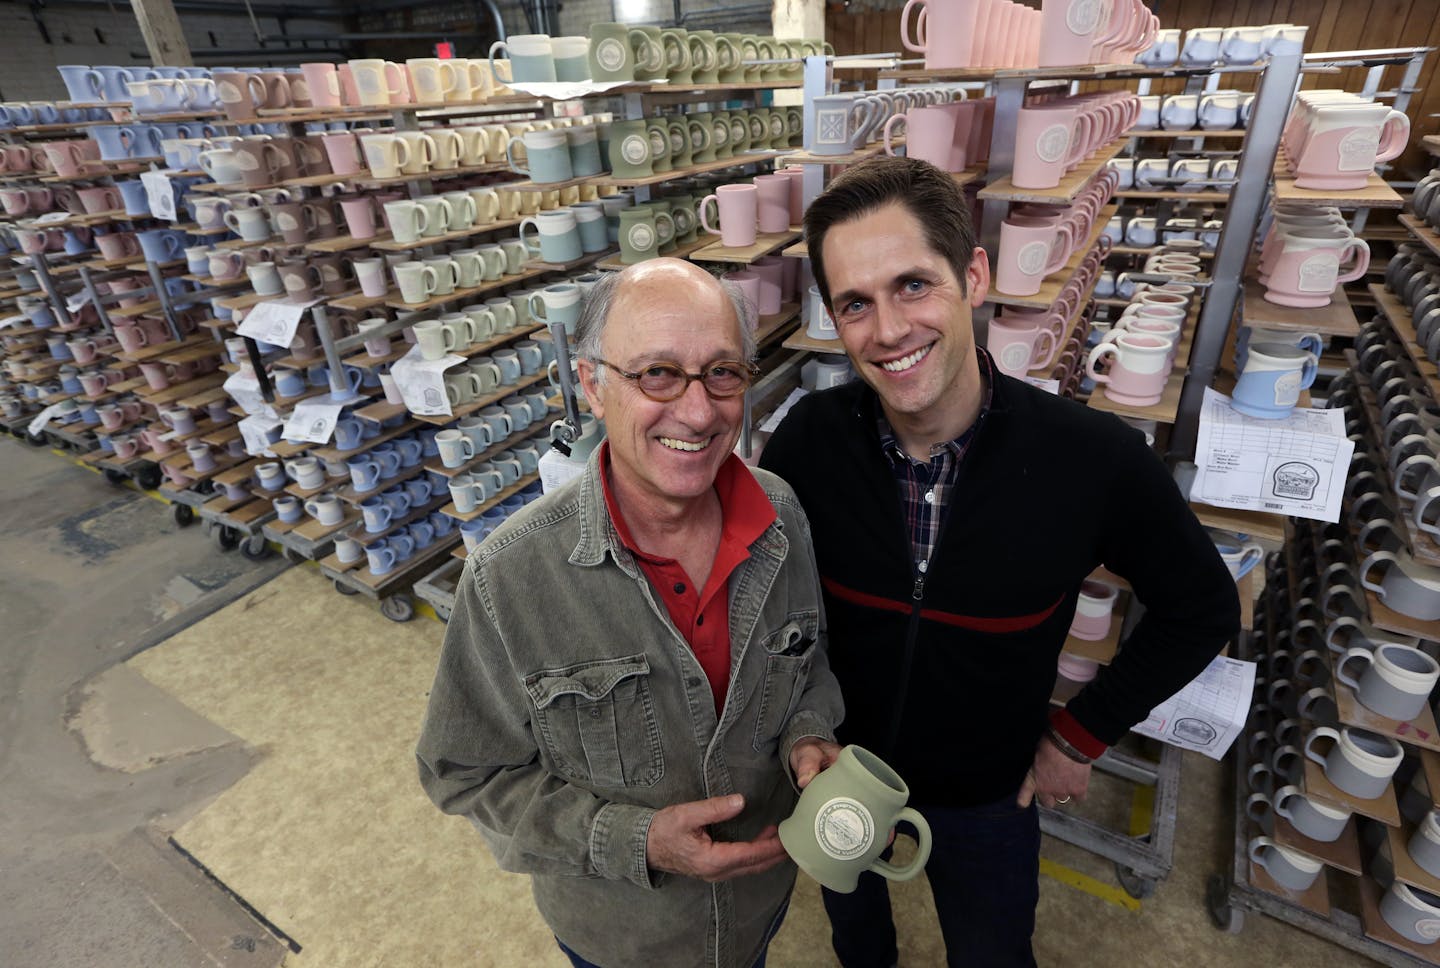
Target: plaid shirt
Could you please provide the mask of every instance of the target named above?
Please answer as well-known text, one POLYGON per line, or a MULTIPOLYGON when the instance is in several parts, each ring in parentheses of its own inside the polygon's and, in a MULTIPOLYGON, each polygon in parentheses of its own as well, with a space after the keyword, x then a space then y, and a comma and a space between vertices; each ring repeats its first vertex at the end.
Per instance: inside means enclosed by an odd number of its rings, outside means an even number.
POLYGON ((924 575, 938 538, 943 516, 959 473, 960 465, 976 432, 990 409, 994 376, 992 364, 987 353, 977 348, 984 387, 980 411, 974 423, 956 439, 932 446, 929 462, 916 459, 905 452, 891 426, 881 410, 877 419, 881 447, 890 465, 896 481, 910 536, 917 577, 924 575))

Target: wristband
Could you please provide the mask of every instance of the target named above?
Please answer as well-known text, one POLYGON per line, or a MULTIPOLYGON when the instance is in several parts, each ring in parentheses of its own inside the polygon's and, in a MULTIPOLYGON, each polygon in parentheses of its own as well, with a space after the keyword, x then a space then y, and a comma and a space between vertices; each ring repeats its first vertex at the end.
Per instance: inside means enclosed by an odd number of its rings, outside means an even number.
POLYGON ((1093 758, 1086 756, 1065 739, 1051 723, 1046 728, 1046 735, 1061 753, 1074 762, 1081 764, 1088 765, 1094 762, 1093 758))

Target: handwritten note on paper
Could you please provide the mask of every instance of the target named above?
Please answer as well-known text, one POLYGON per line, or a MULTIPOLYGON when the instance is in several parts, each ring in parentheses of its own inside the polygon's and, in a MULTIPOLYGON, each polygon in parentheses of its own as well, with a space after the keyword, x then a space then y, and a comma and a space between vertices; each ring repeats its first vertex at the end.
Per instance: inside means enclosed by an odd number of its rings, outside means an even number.
POLYGON ((1233 410, 1227 397, 1207 387, 1201 413, 1195 459, 1198 470, 1191 490, 1190 499, 1215 506, 1310 518, 1330 522, 1339 521, 1344 484, 1355 445, 1345 435, 1343 409, 1297 409, 1286 419, 1273 420, 1251 417, 1233 410))
POLYGON ((1217 656, 1203 672, 1177 693, 1153 709, 1145 721, 1133 728, 1135 732, 1187 750, 1197 751, 1213 759, 1220 760, 1242 730, 1252 702, 1256 668, 1252 662, 1217 656))

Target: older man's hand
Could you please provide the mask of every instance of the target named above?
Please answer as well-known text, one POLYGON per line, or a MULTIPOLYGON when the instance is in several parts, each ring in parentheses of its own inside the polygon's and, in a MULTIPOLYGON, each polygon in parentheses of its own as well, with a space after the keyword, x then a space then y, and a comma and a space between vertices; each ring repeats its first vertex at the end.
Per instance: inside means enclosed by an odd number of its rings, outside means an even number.
POLYGON ((769 826, 750 842, 725 842, 712 840, 706 828, 710 825, 734 818, 744 809, 744 797, 736 794, 671 805, 656 812, 650 824, 647 840, 647 862, 650 868, 693 877, 709 882, 723 881, 768 870, 783 861, 787 855, 778 837, 778 827, 769 826))

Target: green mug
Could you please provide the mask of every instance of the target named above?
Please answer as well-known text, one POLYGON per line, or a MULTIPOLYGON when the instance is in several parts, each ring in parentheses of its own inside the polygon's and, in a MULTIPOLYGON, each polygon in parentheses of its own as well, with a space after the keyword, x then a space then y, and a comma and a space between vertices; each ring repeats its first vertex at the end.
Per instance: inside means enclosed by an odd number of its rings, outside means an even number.
POLYGON ((672 213, 673 205, 671 199, 663 198, 639 204, 635 207, 652 212, 655 220, 658 253, 662 255, 677 249, 677 224, 672 213))
POLYGON ((695 212, 696 199, 692 194, 682 194, 665 195, 665 200, 671 203, 671 215, 675 229, 675 241, 679 246, 695 242, 698 237, 699 224, 695 212))
POLYGON ((750 112, 746 110, 738 110, 729 113, 730 143, 732 156, 737 156, 748 153, 752 150, 750 119, 750 112))
MULTIPOLYGON (((761 60, 772 61, 777 61, 785 56, 784 48, 776 42, 773 37, 765 36, 758 36, 757 41, 757 51, 761 60)), ((760 75, 758 79, 766 83, 772 83, 779 80, 785 65, 778 63, 767 63, 759 67, 760 75)))
POLYGON ((768 147, 771 134, 768 119, 768 109, 753 109, 748 112, 747 122, 749 126, 750 146, 752 151, 764 150, 768 147))
POLYGON ((921 813, 905 805, 909 797, 908 787, 898 774, 873 753, 852 744, 843 748, 834 764, 814 777, 802 792, 793 813, 779 825, 779 840, 798 866, 823 886, 842 894, 855 891, 860 874, 868 870, 895 881, 911 880, 923 870, 931 852, 931 831, 921 813), (887 847, 889 832, 900 819, 910 822, 916 828, 918 851, 907 865, 898 866, 879 859, 887 847))
POLYGON ((761 52, 761 39, 758 35, 748 34, 742 36, 740 48, 743 62, 751 62, 742 65, 743 69, 742 79, 744 83, 760 83, 763 67, 756 62, 763 56, 761 52))
POLYGON ((661 28, 654 26, 641 26, 632 28, 632 49, 635 61, 635 81, 650 81, 666 77, 666 63, 661 28), (635 37, 636 31, 644 37, 643 42, 635 37))
POLYGON ((796 106, 787 106, 784 110, 786 118, 787 146, 798 147, 803 144, 803 109, 796 106))
POLYGON ((719 60, 716 35, 714 31, 706 30, 691 30, 689 36, 691 53, 693 82, 697 84, 717 84, 719 80, 719 60))
POLYGON ((690 135, 687 120, 682 114, 671 117, 667 125, 671 152, 670 156, 672 164, 675 168, 689 168, 693 163, 690 135))
POLYGON ((729 84, 736 84, 745 82, 745 69, 742 63, 744 56, 744 35, 737 33, 725 33, 717 35, 718 77, 720 83, 729 84))
POLYGON ((691 160, 692 164, 702 164, 716 160, 713 132, 713 116, 711 112, 699 112, 684 116, 690 141, 691 160))
POLYGON ((711 116, 712 142, 716 160, 733 157, 731 142, 730 112, 713 112, 711 116))
POLYGON ((655 174, 671 171, 673 167, 671 160, 671 147, 668 123, 665 119, 656 118, 646 122, 646 132, 649 142, 652 169, 655 174))
POLYGON ((618 178, 644 178, 654 174, 650 144, 645 121, 641 120, 613 121, 609 126, 610 139, 608 152, 612 173, 618 178))
POLYGON ((620 23, 597 23, 590 27, 587 60, 592 80, 599 82, 628 82, 636 80, 636 64, 635 49, 649 42, 647 35, 642 31, 620 23))
MULTIPOLYGON (((659 240, 656 213, 650 209, 632 207, 621 210, 619 214, 619 240, 622 264, 630 265, 657 257, 659 240)), ((673 236, 673 220, 662 213, 661 217, 671 222, 671 232, 673 236)))
POLYGON ((782 149, 789 146, 789 137, 786 113, 784 108, 772 108, 767 110, 767 119, 769 127, 768 144, 773 149, 782 149))
POLYGON ((672 85, 687 85, 693 83, 693 65, 687 31, 682 28, 662 28, 661 33, 665 59, 665 73, 672 85))
POLYGON ((804 55, 804 42, 800 40, 777 40, 776 45, 782 52, 782 56, 792 59, 793 63, 782 65, 780 75, 783 80, 793 82, 803 80, 803 63, 801 59, 804 55))

